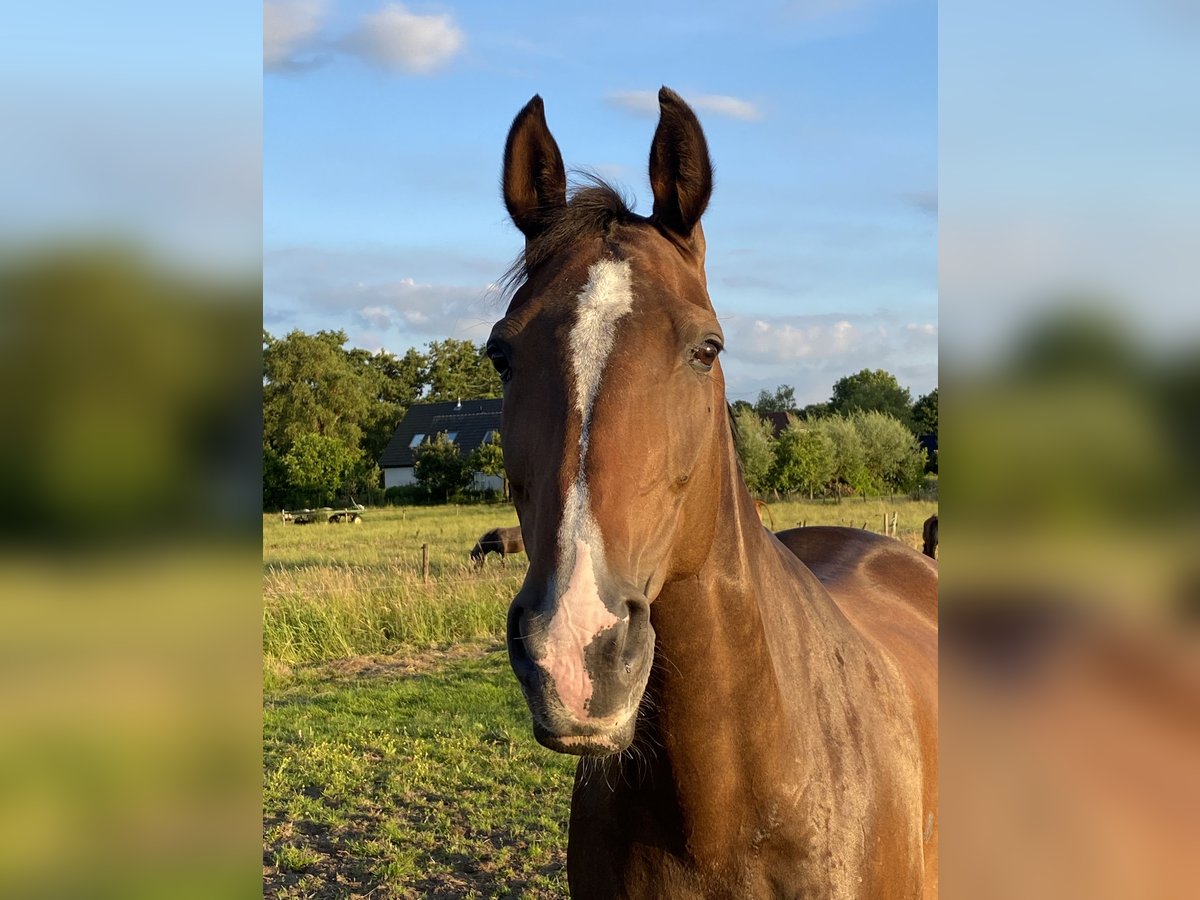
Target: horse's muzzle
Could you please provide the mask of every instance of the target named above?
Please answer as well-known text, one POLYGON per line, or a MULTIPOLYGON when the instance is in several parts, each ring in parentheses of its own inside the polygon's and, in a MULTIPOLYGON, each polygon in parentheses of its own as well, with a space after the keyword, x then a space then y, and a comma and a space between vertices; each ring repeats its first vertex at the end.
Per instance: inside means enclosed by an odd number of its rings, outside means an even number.
POLYGON ((576 628, 568 610, 557 626, 551 619, 565 612, 556 609, 548 616, 526 585, 514 600, 509 612, 507 641, 510 661, 532 713, 535 737, 544 746, 557 751, 579 755, 601 755, 623 751, 632 740, 638 710, 653 661, 654 635, 649 622, 649 602, 635 591, 620 592, 631 599, 621 600, 598 629, 576 628))

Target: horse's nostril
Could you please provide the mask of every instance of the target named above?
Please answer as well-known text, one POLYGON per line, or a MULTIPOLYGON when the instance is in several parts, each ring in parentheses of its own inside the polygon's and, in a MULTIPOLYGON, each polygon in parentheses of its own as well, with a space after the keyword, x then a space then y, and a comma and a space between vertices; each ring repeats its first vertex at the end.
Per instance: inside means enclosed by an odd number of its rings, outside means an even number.
POLYGON ((626 612, 624 629, 622 635, 621 661, 626 674, 631 674, 647 650, 644 639, 649 619, 649 603, 643 598, 637 597, 625 601, 626 612))
POLYGON ((523 680, 531 677, 534 666, 522 628, 524 613, 524 609, 515 601, 510 607, 507 620, 507 642, 510 661, 511 665, 518 677, 523 680))

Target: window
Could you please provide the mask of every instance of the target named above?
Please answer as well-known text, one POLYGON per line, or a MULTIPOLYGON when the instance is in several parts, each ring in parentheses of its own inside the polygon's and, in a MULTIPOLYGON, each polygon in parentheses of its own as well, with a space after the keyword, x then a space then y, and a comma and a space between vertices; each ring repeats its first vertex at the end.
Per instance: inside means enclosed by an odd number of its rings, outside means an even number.
POLYGON ((489 430, 485 435, 482 442, 484 445, 496 442, 499 436, 496 430, 489 430))
POLYGON ((409 448, 415 448, 423 442, 425 438, 425 433, 417 433, 412 439, 409 444, 409 448))
POLYGON ((447 440, 451 442, 455 442, 458 435, 458 431, 451 431, 446 433, 447 440))

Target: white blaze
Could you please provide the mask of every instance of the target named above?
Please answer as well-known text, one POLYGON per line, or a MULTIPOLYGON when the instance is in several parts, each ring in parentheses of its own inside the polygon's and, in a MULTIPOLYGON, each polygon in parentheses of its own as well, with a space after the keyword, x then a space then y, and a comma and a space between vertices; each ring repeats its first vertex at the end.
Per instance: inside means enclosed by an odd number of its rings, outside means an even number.
POLYGON ((585 666, 584 651, 596 636, 619 621, 604 604, 599 594, 597 574, 604 563, 603 540, 591 512, 585 468, 593 406, 613 344, 618 320, 632 309, 631 275, 628 261, 602 260, 590 267, 588 280, 578 296, 578 314, 569 338, 569 352, 574 380, 575 405, 581 417, 577 478, 568 491, 558 537, 557 584, 550 586, 559 595, 556 608, 548 628, 543 668, 553 681, 561 702, 578 719, 588 718, 587 704, 592 694, 592 682, 585 666))

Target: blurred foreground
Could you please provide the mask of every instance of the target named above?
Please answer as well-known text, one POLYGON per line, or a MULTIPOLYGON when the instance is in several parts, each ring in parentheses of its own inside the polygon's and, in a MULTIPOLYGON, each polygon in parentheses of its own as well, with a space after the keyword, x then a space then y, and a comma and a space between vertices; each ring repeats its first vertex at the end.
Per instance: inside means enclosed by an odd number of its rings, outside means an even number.
POLYGON ((1200 622, 1199 366, 1194 346, 1163 350, 1138 342, 1121 319, 1075 303, 1057 304, 1014 343, 1006 360, 989 371, 943 371, 945 416, 943 506, 941 619, 943 886, 948 896, 990 899, 1194 897, 1200 873, 1200 622))
POLYGON ((16 897, 211 897, 258 892, 261 684, 258 283, 253 279, 187 277, 128 245, 104 241, 28 247, 0 258, 0 370, 5 388, 0 436, 0 597, 0 895, 16 897))

